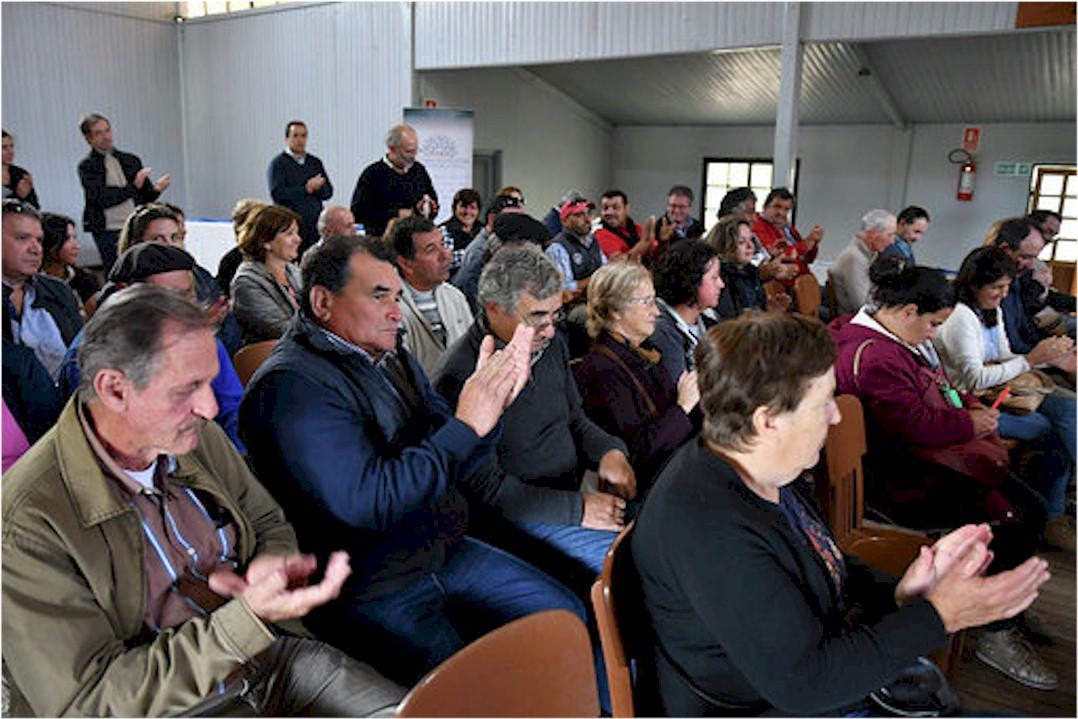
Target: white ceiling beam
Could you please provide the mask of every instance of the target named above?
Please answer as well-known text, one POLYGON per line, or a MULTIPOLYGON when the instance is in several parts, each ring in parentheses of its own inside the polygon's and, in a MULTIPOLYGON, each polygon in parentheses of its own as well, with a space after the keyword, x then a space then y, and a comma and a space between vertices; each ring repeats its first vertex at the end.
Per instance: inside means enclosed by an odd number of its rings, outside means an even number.
POLYGON ((774 166, 773 182, 775 186, 786 186, 792 190, 796 160, 803 53, 803 43, 801 39, 801 3, 786 1, 784 5, 782 37, 780 82, 776 117, 773 158, 774 166))

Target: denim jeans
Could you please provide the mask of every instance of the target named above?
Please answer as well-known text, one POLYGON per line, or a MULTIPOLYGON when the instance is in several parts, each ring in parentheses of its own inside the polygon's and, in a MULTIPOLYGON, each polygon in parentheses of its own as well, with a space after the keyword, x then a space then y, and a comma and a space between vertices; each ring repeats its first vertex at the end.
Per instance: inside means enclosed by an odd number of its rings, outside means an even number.
POLYGON ((1020 440, 1031 444, 1044 452, 1044 467, 1039 476, 1027 477, 1026 481, 1043 495, 1048 506, 1048 519, 1059 517, 1064 513, 1066 488, 1074 468, 1076 433, 1075 400, 1057 395, 1047 395, 1037 411, 1026 415, 1017 415, 1006 412, 1000 414, 998 430, 1001 436, 1020 440))
POLYGON ((546 609, 566 609, 587 621, 583 604, 571 591, 535 568, 501 550, 466 536, 450 549, 444 565, 436 571, 427 573, 394 594, 380 599, 364 599, 342 595, 310 622, 317 635, 368 662, 391 679, 407 686, 413 685, 426 673, 474 639, 512 620, 546 609))

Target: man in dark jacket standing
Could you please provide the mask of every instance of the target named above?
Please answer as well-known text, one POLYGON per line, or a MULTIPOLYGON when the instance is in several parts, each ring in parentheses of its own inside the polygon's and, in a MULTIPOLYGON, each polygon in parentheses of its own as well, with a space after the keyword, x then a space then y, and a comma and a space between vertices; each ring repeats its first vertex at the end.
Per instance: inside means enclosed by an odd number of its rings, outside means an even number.
POLYGON ((92 234, 101 257, 104 272, 107 276, 117 256, 117 246, 120 232, 126 219, 137 206, 154 201, 168 188, 171 178, 166 173, 155 182, 149 180, 151 168, 142 166, 141 160, 135 155, 114 149, 111 125, 108 119, 97 113, 91 113, 80 122, 80 130, 91 148, 90 153, 79 163, 78 172, 85 196, 83 219, 84 229, 92 234))
POLYGON ((306 152, 308 130, 304 121, 292 120, 286 126, 286 148, 271 161, 267 173, 270 194, 275 203, 293 210, 301 217, 300 233, 303 239, 299 251, 299 257, 319 239, 317 223, 324 201, 333 196, 333 187, 319 158, 306 152))
POLYGON ((498 442, 501 415, 527 382, 531 329, 522 329, 502 351, 494 352, 492 340, 485 343, 476 371, 465 384, 455 414, 434 391, 418 363, 399 345, 401 282, 385 246, 371 238, 333 237, 318 244, 304 257, 301 305, 290 329, 252 380, 241 406, 240 427, 259 478, 286 508, 304 549, 322 557, 343 546, 350 554, 353 573, 340 598, 314 613, 309 622, 314 631, 404 684, 410 684, 477 636, 506 622, 542 609, 565 608, 583 617, 583 606, 569 591, 522 561, 466 535, 467 505, 457 486, 467 482, 498 442))
POLYGON ((390 128, 386 138, 387 152, 383 157, 367 166, 358 179, 352 196, 351 209, 357 222, 363 225, 367 236, 381 236, 392 218, 418 212, 432 221, 438 212, 438 196, 426 168, 416 160, 419 146, 417 134, 411 126, 401 124, 390 128))

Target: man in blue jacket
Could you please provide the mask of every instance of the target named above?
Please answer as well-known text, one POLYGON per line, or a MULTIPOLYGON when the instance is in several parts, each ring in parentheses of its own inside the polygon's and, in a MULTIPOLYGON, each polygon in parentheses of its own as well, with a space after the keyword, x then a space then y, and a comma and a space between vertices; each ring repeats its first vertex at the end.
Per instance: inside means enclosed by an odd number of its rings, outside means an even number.
POLYGON ((313 247, 304 258, 300 311, 268 360, 254 376, 241 405, 240 427, 259 478, 283 505, 304 549, 324 557, 343 546, 350 554, 353 573, 340 598, 309 618, 315 632, 408 685, 477 636, 510 620, 542 609, 565 608, 584 617, 582 606, 569 590, 522 561, 466 535, 468 506, 457 485, 468 482, 498 442, 501 415, 527 382, 532 329, 522 327, 503 351, 494 352, 492 337, 484 341, 476 371, 464 385, 455 414, 433 390, 421 367, 399 344, 401 283, 386 247, 370 238, 332 237, 313 247))
POLYGON ((267 175, 270 193, 274 203, 294 210, 301 218, 300 233, 303 239, 300 248, 300 256, 319 239, 317 223, 324 201, 333 196, 333 187, 320 159, 306 151, 308 132, 306 124, 299 120, 292 120, 286 126, 286 149, 273 158, 268 168, 267 175))

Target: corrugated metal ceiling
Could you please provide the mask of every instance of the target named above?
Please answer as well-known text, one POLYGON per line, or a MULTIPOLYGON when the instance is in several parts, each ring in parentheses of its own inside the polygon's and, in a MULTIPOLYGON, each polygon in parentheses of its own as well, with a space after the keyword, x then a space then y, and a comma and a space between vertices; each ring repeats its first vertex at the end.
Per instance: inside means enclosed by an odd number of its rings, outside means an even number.
MULTIPOLYGON (((890 120, 864 78, 858 75, 865 57, 907 121, 916 122, 1073 121, 1076 112, 1075 35, 1073 28, 978 37, 898 40, 851 45, 843 42, 806 44, 803 62, 801 124, 886 123, 890 120)), ((780 71, 779 48, 762 48, 741 51, 529 66, 529 70, 615 124, 769 124, 775 120, 780 71)))

